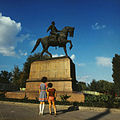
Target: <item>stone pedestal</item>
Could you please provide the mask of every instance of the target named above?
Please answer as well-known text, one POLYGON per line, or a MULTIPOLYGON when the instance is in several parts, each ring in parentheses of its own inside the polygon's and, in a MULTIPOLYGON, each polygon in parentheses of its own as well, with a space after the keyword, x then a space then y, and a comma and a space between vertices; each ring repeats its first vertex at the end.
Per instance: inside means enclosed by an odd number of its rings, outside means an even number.
POLYGON ((44 60, 36 61, 31 64, 30 72, 29 77, 29 78, 26 83, 26 91, 38 91, 40 83, 41 83, 41 78, 45 76, 45 77, 49 78, 48 79, 47 83, 51 82, 52 83, 54 88, 58 91, 72 91, 70 92, 74 91, 75 87, 74 87, 76 83, 75 72, 75 66, 71 59, 68 57, 57 57, 59 58, 55 58, 44 60))
POLYGON ((84 94, 82 93, 74 92, 76 87, 75 67, 74 63, 72 61, 69 57, 57 57, 59 58, 55 58, 44 60, 36 61, 31 64, 30 72, 29 77, 29 78, 26 82, 26 91, 22 92, 8 92, 4 95, 8 98, 11 98, 24 99, 25 97, 29 99, 35 100, 38 99, 39 95, 38 90, 39 92, 39 87, 41 82, 41 78, 43 77, 47 77, 48 79, 47 83, 51 82, 56 90, 57 94, 57 96, 56 100, 60 101, 61 100, 60 96, 62 95, 66 95, 66 94, 71 97, 68 100, 68 101, 73 102, 84 102, 85 98, 84 94))

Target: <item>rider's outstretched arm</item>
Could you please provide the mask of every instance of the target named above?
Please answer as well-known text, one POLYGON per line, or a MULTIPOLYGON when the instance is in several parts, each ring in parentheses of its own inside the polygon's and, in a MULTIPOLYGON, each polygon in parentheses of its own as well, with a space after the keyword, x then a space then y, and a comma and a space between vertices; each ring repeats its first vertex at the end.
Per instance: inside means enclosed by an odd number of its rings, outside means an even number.
POLYGON ((47 33, 51 28, 51 26, 49 26, 47 30, 47 33))

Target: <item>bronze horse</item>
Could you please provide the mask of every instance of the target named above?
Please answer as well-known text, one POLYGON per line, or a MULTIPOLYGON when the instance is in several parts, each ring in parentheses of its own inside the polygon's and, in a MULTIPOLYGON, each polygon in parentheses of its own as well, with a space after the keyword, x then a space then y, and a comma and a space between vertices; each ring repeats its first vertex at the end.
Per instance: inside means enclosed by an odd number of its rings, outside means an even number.
POLYGON ((51 46, 55 47, 56 46, 63 47, 64 49, 64 53, 65 51, 66 56, 69 56, 67 54, 66 45, 69 41, 70 45, 70 50, 73 46, 71 40, 67 40, 68 35, 71 37, 73 37, 74 33, 74 27, 71 27, 67 26, 63 28, 58 35, 58 37, 54 36, 48 36, 41 38, 40 38, 37 40, 35 45, 32 51, 31 52, 31 53, 35 51, 35 50, 38 46, 40 43, 41 42, 43 49, 41 53, 41 57, 45 51, 47 53, 51 56, 49 57, 52 57, 52 55, 49 51, 48 53, 48 48, 51 46))

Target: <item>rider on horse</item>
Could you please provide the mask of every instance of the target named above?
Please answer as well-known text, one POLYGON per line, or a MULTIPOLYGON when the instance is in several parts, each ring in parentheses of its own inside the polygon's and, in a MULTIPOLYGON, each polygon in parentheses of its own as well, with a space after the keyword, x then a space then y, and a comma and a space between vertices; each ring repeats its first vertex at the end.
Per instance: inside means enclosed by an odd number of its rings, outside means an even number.
POLYGON ((58 41, 58 36, 60 35, 57 33, 61 31, 57 30, 57 28, 55 26, 55 22, 53 20, 51 24, 53 24, 49 26, 47 30, 47 33, 50 29, 51 30, 50 35, 50 39, 53 38, 57 41, 58 41))

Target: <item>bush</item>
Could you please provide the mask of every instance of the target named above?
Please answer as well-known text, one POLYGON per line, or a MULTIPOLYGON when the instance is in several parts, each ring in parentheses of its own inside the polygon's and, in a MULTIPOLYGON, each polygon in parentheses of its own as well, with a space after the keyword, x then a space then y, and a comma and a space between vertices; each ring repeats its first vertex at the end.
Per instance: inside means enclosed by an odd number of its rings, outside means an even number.
POLYGON ((67 94, 64 95, 60 95, 61 101, 57 102, 58 103, 64 105, 70 105, 70 102, 66 100, 70 97, 72 97, 67 95, 67 94))
POLYGON ((85 98, 85 104, 84 102, 83 106, 89 106, 98 107, 102 107, 113 108, 111 107, 116 108, 120 108, 120 99, 117 99, 113 97, 110 95, 103 95, 97 96, 91 95, 87 95, 85 98))
POLYGON ((72 97, 67 95, 67 94, 63 95, 60 95, 61 100, 62 102, 66 102, 69 97, 72 97))

